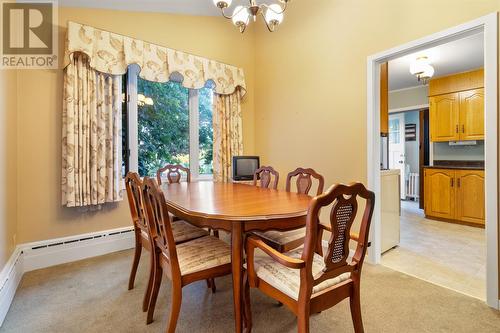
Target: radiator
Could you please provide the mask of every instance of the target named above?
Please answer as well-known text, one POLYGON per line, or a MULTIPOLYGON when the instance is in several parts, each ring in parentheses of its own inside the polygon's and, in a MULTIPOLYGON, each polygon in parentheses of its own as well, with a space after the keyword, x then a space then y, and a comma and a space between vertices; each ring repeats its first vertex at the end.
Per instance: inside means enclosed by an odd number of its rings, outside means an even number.
POLYGON ((419 174, 417 173, 408 173, 408 178, 406 182, 406 197, 414 200, 417 201, 419 197, 419 186, 420 188, 419 181, 419 174))

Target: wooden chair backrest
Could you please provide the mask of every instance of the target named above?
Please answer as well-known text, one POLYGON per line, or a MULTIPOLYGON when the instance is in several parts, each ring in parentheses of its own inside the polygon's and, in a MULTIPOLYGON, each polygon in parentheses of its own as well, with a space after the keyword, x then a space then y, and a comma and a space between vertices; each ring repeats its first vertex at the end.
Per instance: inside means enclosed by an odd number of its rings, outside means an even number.
POLYGON ((275 169, 270 166, 263 166, 255 171, 253 177, 253 186, 257 186, 259 178, 260 180, 260 184, 259 182, 260 187, 264 188, 268 188, 277 189, 279 180, 279 174, 275 169))
POLYGON ((159 169, 158 170, 156 175, 157 179, 158 185, 162 185, 162 179, 161 177, 164 172, 167 172, 167 179, 169 184, 176 183, 180 183, 182 176, 181 172, 184 172, 186 174, 186 178, 187 182, 191 182, 191 178, 190 169, 178 164, 176 165, 169 164, 159 169))
POLYGON ((145 220, 141 190, 142 182, 139 175, 134 172, 128 172, 125 178, 125 185, 132 219, 135 227, 140 229, 147 233, 148 232, 147 221, 145 220))
POLYGON ((344 273, 356 271, 359 275, 367 249, 369 231, 375 203, 375 197, 374 193, 366 189, 362 183, 353 183, 348 185, 338 184, 331 187, 323 194, 313 198, 309 206, 306 225, 306 237, 302 259, 306 262, 307 282, 311 287, 329 279, 334 278, 344 273), (332 205, 329 217, 329 221, 332 232, 328 244, 328 249, 324 255, 324 269, 319 275, 312 277, 312 262, 321 226, 318 222, 321 208, 332 205), (349 255, 350 231, 357 214, 358 204, 358 197, 364 199, 366 203, 360 227, 356 250, 351 262, 347 262, 349 255))
POLYGON ((142 188, 142 192, 147 221, 150 231, 150 235, 152 239, 152 246, 162 252, 164 256, 168 261, 173 273, 175 269, 180 274, 175 242, 171 225, 172 221, 172 217, 168 211, 164 194, 153 178, 144 177, 142 188))
POLYGON ((314 169, 308 168, 299 168, 291 172, 287 175, 286 184, 286 191, 290 192, 292 185, 292 178, 297 177, 296 182, 296 187, 297 193, 304 194, 308 194, 312 187, 313 183, 312 178, 316 179, 318 183, 316 195, 322 194, 324 189, 324 177, 316 172, 314 169))

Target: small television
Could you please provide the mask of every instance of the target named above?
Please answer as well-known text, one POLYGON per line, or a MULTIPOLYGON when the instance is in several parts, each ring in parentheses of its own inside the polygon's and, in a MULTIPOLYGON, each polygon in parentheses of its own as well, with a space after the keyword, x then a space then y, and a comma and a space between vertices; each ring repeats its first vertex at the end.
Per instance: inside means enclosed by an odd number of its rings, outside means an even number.
POLYGON ((237 181, 252 180, 254 172, 260 167, 260 160, 258 156, 233 156, 232 167, 233 170, 232 175, 233 180, 237 181))

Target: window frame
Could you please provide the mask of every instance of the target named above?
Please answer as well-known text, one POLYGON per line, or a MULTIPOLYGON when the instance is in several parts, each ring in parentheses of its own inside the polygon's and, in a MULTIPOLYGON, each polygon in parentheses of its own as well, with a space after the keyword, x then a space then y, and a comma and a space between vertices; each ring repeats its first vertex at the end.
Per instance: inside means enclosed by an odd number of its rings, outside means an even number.
MULTIPOLYGON (((138 106, 137 102, 138 90, 138 80, 139 68, 136 66, 130 66, 125 77, 127 81, 127 110, 123 110, 127 113, 128 126, 127 130, 128 136, 128 147, 129 151, 128 158, 128 170, 138 172, 138 142, 138 106)), ((199 169, 199 101, 198 90, 194 89, 189 89, 188 101, 189 121, 189 166, 192 181, 209 181, 213 180, 213 174, 200 174, 199 169)))

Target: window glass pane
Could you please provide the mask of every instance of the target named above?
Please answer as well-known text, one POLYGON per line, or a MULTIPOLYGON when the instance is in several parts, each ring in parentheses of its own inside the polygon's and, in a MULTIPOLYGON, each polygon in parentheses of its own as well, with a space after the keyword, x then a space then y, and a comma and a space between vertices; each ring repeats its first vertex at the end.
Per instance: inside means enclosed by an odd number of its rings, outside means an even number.
POLYGON ((213 94, 212 88, 203 88, 198 91, 199 107, 199 174, 213 174, 213 169, 212 165, 213 157, 213 133, 212 116, 213 94))
POLYGON ((139 76, 138 81, 138 153, 139 175, 144 176, 154 176, 159 168, 167 164, 181 164, 189 168, 189 125, 188 90, 175 82, 160 83, 143 80, 139 76))
POLYGON ((389 143, 393 144, 397 144, 400 143, 400 126, 399 119, 390 119, 389 122, 389 143))

